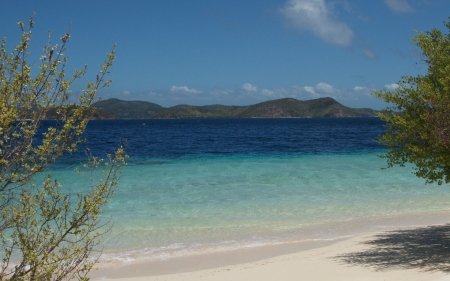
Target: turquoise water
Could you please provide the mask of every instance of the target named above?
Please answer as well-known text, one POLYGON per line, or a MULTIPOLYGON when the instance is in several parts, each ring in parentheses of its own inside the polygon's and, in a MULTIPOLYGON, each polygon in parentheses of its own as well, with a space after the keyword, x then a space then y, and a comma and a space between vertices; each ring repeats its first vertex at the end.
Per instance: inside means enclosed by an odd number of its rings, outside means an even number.
MULTIPOLYGON (((104 209, 102 221, 113 221, 113 228, 105 235, 102 245, 104 262, 127 262, 162 259, 291 242, 339 238, 379 229, 391 221, 393 226, 414 224, 412 217, 428 216, 433 218, 435 213, 448 209, 450 194, 447 186, 426 185, 412 174, 412 167, 381 170, 387 164, 376 155, 383 153, 384 147, 374 141, 385 129, 381 120, 372 118, 257 119, 193 119, 171 120, 111 120, 90 122, 85 135, 90 150, 98 157, 110 152, 125 139, 129 165, 125 167, 116 192, 104 209)), ((50 168, 69 193, 88 191, 89 183, 81 179, 72 169, 85 160, 82 147, 79 153, 61 159, 50 168)))
MULTIPOLYGON (((413 175, 411 167, 381 170, 385 165, 385 161, 376 156, 383 150, 369 152, 309 155, 197 155, 193 157, 167 158, 147 158, 123 168, 120 186, 105 208, 102 216, 104 220, 112 219, 114 225, 103 241, 104 253, 103 259, 125 261, 148 260, 274 244, 307 239, 333 239, 343 235, 333 229, 333 223, 350 224, 355 221, 365 221, 378 218, 409 214, 417 214, 448 209, 450 194, 446 186, 428 185, 413 175)), ((68 189, 80 191, 86 188, 86 183, 79 180, 79 176, 67 169, 53 172, 68 189)), ((347 231, 345 235, 353 235, 352 231, 347 231)))

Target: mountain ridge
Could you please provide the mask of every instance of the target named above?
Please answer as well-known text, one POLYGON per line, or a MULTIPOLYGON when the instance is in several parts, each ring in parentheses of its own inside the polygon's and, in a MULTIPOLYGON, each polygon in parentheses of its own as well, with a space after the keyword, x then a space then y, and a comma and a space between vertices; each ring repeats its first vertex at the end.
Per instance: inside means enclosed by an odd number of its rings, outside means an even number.
POLYGON ((143 101, 126 101, 114 98, 109 99, 96 102, 92 105, 97 109, 107 113, 117 119, 129 119, 133 118, 138 119, 142 118, 159 119, 204 118, 300 118, 323 117, 376 117, 376 111, 369 108, 350 108, 343 105, 329 97, 309 100, 298 100, 294 98, 285 98, 267 101, 251 105, 243 106, 230 106, 217 104, 201 106, 196 106, 184 104, 166 108, 154 103, 143 101))

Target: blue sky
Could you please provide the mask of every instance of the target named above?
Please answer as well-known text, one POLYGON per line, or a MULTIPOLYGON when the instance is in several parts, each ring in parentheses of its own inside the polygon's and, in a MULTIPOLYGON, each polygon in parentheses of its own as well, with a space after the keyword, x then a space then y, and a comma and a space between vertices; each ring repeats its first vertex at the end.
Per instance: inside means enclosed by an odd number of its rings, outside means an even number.
MULTIPOLYGON (((3 2, 0 12, 0 37, 6 37, 10 51, 19 40, 20 32, 16 23, 21 20, 26 22, 32 11, 36 12, 30 60, 38 62, 42 48, 47 41, 47 31, 51 31, 54 44, 70 27, 71 39, 66 55, 69 59, 69 71, 89 63, 88 79, 97 75, 97 66, 111 48, 113 43, 117 43, 117 58, 111 71, 112 85, 100 93, 103 99, 114 97, 126 100, 144 100, 167 106, 180 104, 203 105, 213 104, 244 105, 285 97, 292 97, 302 100, 329 96, 348 106, 381 109, 385 104, 370 95, 372 90, 392 89, 402 75, 416 75, 426 72, 426 65, 421 62, 420 50, 412 43, 411 37, 418 31, 427 31, 433 28, 444 29, 442 22, 450 17, 450 1, 446 0, 217 0, 129 0, 125 1, 87 0, 69 1, 24 0, 3 2)), ((77 84, 73 89, 75 93, 81 91, 83 85, 77 84)))

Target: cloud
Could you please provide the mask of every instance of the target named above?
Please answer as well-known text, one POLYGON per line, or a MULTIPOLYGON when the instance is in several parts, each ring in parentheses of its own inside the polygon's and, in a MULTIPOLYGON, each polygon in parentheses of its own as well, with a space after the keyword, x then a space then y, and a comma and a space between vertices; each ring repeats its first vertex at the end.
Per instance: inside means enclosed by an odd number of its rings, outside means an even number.
POLYGON ((363 47, 362 48, 362 49, 366 57, 370 59, 374 59, 377 58, 377 57, 373 51, 370 47, 365 46, 363 47))
POLYGON ((280 87, 271 89, 259 88, 257 86, 246 83, 240 87, 241 91, 240 92, 235 92, 232 96, 239 99, 247 99, 249 98, 257 100, 266 100, 284 98, 290 97, 302 100, 324 97, 337 97, 340 95, 341 91, 328 84, 324 82, 321 82, 314 86, 300 86, 296 85, 289 88, 280 87))
POLYGON ((384 85, 386 89, 387 88, 389 91, 393 91, 396 90, 399 86, 397 83, 394 83, 390 84, 384 85))
POLYGON ((215 99, 229 100, 235 102, 249 101, 249 103, 254 103, 267 100, 292 97, 301 100, 306 100, 324 97, 331 97, 338 100, 357 100, 363 96, 366 98, 371 96, 372 89, 360 86, 356 86, 352 89, 340 89, 324 82, 320 82, 313 86, 308 85, 304 86, 295 85, 291 87, 283 87, 268 89, 258 87, 249 83, 244 84, 234 91, 229 90, 215 89, 212 91, 205 93, 204 99, 213 95, 214 95, 215 99))
POLYGON ((241 86, 242 89, 247 92, 257 92, 258 90, 259 89, 255 86, 249 83, 245 83, 245 84, 241 86))
MULTIPOLYGON (((129 100, 142 100, 156 103, 166 107, 182 104, 199 105, 221 104, 226 105, 247 105, 254 104, 265 101, 283 98, 294 98, 300 100, 306 100, 315 99, 323 97, 330 97, 347 106, 356 107, 364 107, 381 108, 386 107, 370 93, 376 89, 358 85, 351 88, 338 88, 325 82, 320 82, 315 85, 295 85, 287 87, 264 88, 248 83, 246 83, 233 89, 214 88, 207 91, 202 91, 188 88, 187 86, 173 86, 166 90, 153 90, 139 93, 135 92, 125 95, 121 92, 112 93, 108 94, 108 98, 113 97, 129 100)), ((388 89, 394 89, 399 86, 396 83, 384 85, 388 89)), ((107 98, 104 94, 103 98, 107 98)))
POLYGON ((408 0, 384 0, 385 4, 392 10, 397 13, 405 13, 412 12, 415 10, 409 5, 408 0))
POLYGON ((315 89, 323 93, 332 95, 335 94, 336 94, 337 90, 332 86, 326 83, 322 82, 319 82, 315 87, 315 89))
POLYGON ((303 87, 304 90, 313 95, 318 95, 314 90, 314 88, 310 86, 307 86, 303 87))
POLYGON ((324 0, 288 0, 285 4, 284 8, 280 10, 283 13, 289 24, 298 29, 308 31, 326 42, 345 47, 350 46, 354 37, 354 33, 346 24, 335 17, 327 6, 324 0))
POLYGON ((312 87, 308 86, 303 87, 305 91, 311 94, 309 98, 331 97, 337 100, 342 102, 342 101, 346 102, 351 101, 357 101, 361 99, 374 99, 372 92, 376 89, 362 86, 355 86, 351 89, 341 88, 336 88, 331 85, 324 82, 321 82, 316 85, 312 87))
POLYGON ((204 92, 193 89, 190 89, 186 86, 173 86, 170 88, 170 92, 174 93, 187 94, 200 94, 204 92))
POLYGON ((214 89, 208 92, 208 94, 212 97, 219 97, 228 96, 234 93, 233 92, 233 91, 225 89, 218 88, 214 88, 214 89))
POLYGON ((121 93, 124 95, 129 95, 132 93, 128 90, 125 90, 121 93))
POLYGON ((270 90, 268 89, 262 89, 259 94, 267 100, 279 99, 289 97, 295 97, 295 94, 291 91, 292 92, 284 90, 286 89, 280 88, 278 88, 270 90))
POLYGON ((374 89, 373 89, 365 87, 359 86, 355 86, 353 89, 354 92, 358 94, 363 94, 361 95, 370 96, 371 98, 372 94, 372 91, 376 90, 374 89))
POLYGON ((271 97, 275 97, 277 96, 275 91, 266 89, 262 89, 261 91, 261 95, 266 97, 273 98, 271 97))

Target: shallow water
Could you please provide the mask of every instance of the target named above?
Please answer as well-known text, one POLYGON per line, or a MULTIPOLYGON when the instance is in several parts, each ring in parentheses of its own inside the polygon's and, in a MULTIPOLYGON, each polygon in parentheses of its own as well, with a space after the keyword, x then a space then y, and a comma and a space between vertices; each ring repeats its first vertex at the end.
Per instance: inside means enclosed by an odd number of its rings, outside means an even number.
MULTIPOLYGON (((337 229, 343 225, 389 217, 447 210, 450 194, 446 186, 428 185, 413 175, 411 167, 380 170, 386 163, 376 155, 383 153, 383 147, 373 141, 384 130, 381 121, 375 118, 346 118, 342 119, 305 119, 139 120, 99 121, 91 122, 86 134, 88 144, 95 153, 113 149, 123 138, 127 138, 127 151, 130 156, 129 166, 123 168, 120 186, 104 210, 103 219, 113 218, 114 226, 104 239, 104 260, 132 261, 142 259, 161 259, 179 256, 313 239, 331 239, 354 234, 351 230, 343 231, 337 229)), ((86 190, 87 184, 71 171, 83 158, 80 153, 63 159, 53 166, 53 172, 70 192, 86 190)))

